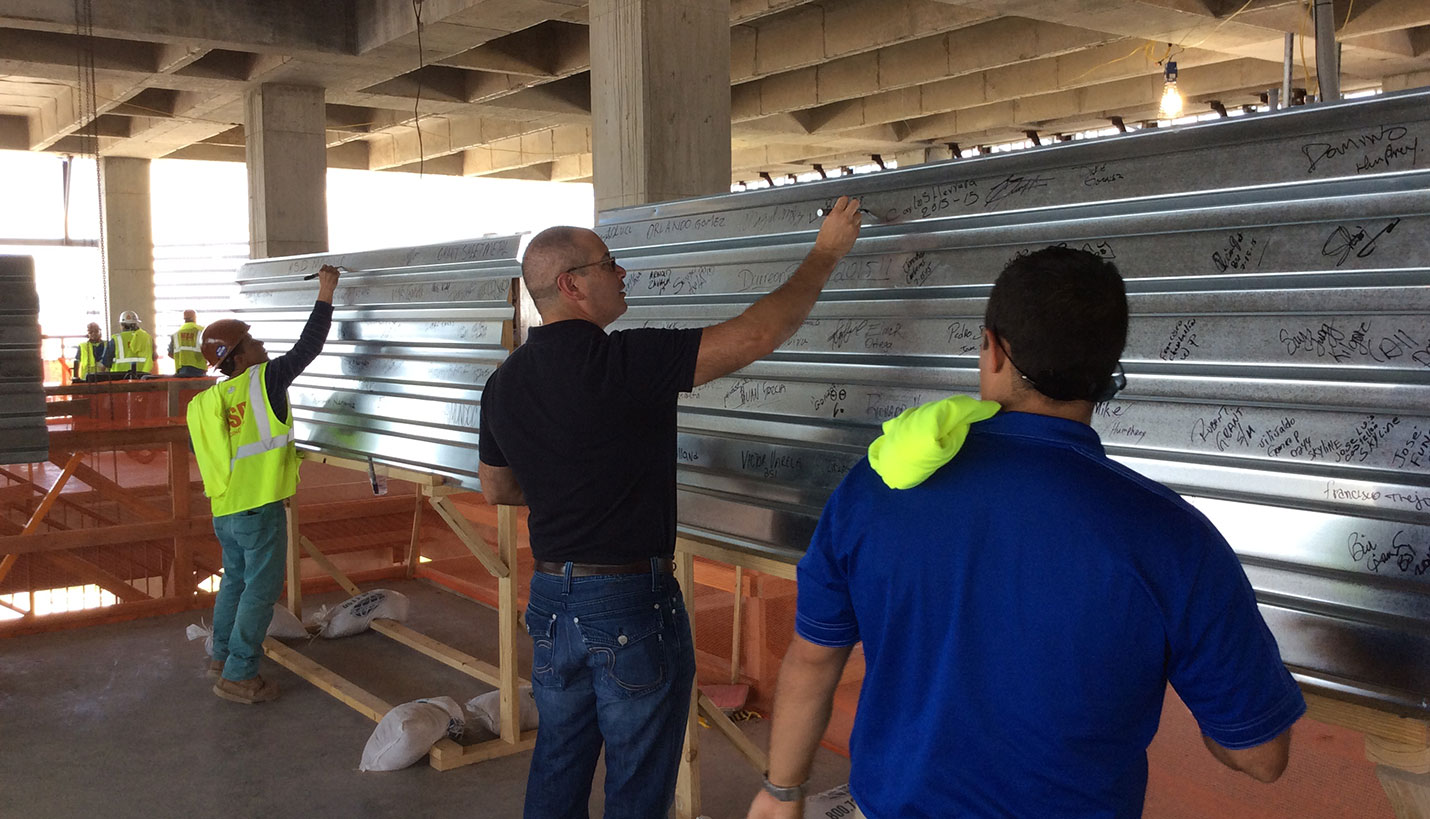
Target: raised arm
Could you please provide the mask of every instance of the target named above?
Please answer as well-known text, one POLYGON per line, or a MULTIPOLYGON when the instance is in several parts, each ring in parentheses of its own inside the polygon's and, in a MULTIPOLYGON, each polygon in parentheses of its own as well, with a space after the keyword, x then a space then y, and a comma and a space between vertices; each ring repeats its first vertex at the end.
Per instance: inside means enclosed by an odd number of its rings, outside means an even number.
POLYGON ((787 282, 751 305, 741 315, 703 330, 693 383, 697 386, 730 373, 768 355, 792 336, 808 315, 836 265, 851 249, 860 232, 859 200, 841 196, 823 222, 812 250, 787 282))
POLYGON ((1243 749, 1227 749, 1205 735, 1202 738, 1206 747, 1216 759, 1229 768, 1244 773, 1261 782, 1270 783, 1278 779, 1284 771, 1288 762, 1291 731, 1289 728, 1275 738, 1263 744, 1243 749))

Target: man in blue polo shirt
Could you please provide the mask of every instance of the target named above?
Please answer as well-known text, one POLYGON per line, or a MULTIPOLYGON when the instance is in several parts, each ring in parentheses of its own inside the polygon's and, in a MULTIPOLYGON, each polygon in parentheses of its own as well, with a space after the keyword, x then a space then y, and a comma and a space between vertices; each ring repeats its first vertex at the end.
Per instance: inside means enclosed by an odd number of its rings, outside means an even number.
POLYGON ((853 644, 863 641, 867 667, 851 741, 851 794, 869 819, 892 817, 1140 817, 1147 779, 1146 749, 1155 734, 1169 681, 1197 719, 1209 751, 1224 764, 1266 782, 1278 778, 1287 763, 1290 727, 1305 711, 1303 698, 1284 666, 1235 554, 1209 521, 1173 492, 1108 459, 1090 423, 1094 402, 1111 397, 1127 330, 1127 301, 1115 266, 1081 250, 1051 248, 1013 260, 998 278, 988 302, 979 363, 980 393, 1003 408, 990 418, 961 427, 968 415, 929 405, 886 424, 884 436, 831 497, 798 572, 797 634, 784 660, 778 684, 766 787, 752 803, 751 817, 801 817, 802 784, 830 714, 831 698, 853 644), (943 453, 914 479, 905 474, 919 450, 943 453))

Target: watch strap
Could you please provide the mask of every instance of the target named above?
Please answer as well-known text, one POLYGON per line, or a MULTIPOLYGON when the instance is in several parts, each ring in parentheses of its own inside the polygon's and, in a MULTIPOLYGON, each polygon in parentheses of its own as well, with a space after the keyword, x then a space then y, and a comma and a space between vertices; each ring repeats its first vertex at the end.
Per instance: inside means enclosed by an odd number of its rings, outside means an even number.
POLYGON ((762 784, 763 790, 780 802, 796 802, 805 798, 805 786, 807 782, 793 786, 783 787, 772 784, 766 772, 762 784))

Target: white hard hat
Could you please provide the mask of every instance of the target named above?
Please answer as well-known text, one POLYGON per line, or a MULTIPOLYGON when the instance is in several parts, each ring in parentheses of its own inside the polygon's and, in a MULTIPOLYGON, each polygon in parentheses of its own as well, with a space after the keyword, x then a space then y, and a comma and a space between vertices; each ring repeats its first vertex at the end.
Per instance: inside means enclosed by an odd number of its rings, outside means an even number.
POLYGON ((124 311, 120 316, 120 324, 130 324, 139 325, 141 322, 139 317, 135 311, 124 311))

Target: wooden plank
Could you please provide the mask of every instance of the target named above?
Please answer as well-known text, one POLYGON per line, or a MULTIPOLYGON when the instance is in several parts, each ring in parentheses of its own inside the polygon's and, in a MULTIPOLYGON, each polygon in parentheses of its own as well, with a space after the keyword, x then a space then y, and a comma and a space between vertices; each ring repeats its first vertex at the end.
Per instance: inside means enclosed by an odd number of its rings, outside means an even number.
POLYGON ((1409 744, 1390 741, 1367 735, 1365 739, 1366 753, 1368 759, 1381 765, 1386 765, 1400 770, 1418 774, 1430 774, 1430 748, 1423 744, 1409 744))
POLYGON ((298 540, 302 547, 319 566, 329 573, 349 595, 356 595, 360 593, 360 589, 327 558, 308 537, 299 535, 298 540))
MULTIPOLYGON (((187 446, 172 442, 168 447, 169 480, 172 517, 177 520, 187 519, 191 513, 190 505, 189 454, 187 446)), ((167 593, 177 596, 194 594, 195 589, 193 546, 187 537, 177 537, 172 540, 174 557, 167 580, 167 593)))
POLYGON ((0 536, 0 554, 22 554, 65 550, 88 547, 109 546, 152 540, 168 540, 181 536, 205 534, 211 530, 211 518, 203 517, 180 521, 166 521, 37 533, 30 535, 0 536))
POLYGON ((284 502, 287 513, 287 600, 290 611, 301 620, 302 616, 302 596, 301 553, 298 510, 294 498, 288 498, 284 502))
POLYGON ((0 561, 0 581, 4 580, 18 560, 19 555, 11 553, 4 556, 0 561))
POLYGON ((414 511, 411 537, 405 558, 406 574, 409 579, 415 576, 417 567, 420 562, 420 551, 421 529, 423 512, 428 500, 420 490, 416 494, 416 502, 414 511))
POLYGON ((509 743, 501 739, 495 739, 465 747, 449 739, 438 740, 429 754, 429 764, 436 770, 445 771, 532 749, 535 746, 537 731, 530 731, 522 734, 517 743, 509 743))
POLYGON ((100 382, 78 382, 67 385, 44 386, 45 396, 84 395, 123 395, 129 393, 167 392, 172 384, 176 384, 183 388, 191 388, 198 392, 218 382, 216 376, 190 379, 150 379, 130 381, 100 382))
MULTIPOLYGON (((698 683, 692 685, 687 718, 687 723, 675 795, 675 810, 677 819, 693 819, 700 815, 701 796, 698 739, 698 683)), ((694 613, 693 589, 694 585, 693 555, 688 551, 682 551, 681 542, 678 538, 675 557, 677 563, 676 576, 682 591, 687 612, 694 613)))
POLYGON ((52 450, 76 451, 81 450, 103 450, 126 446, 163 445, 173 442, 183 443, 188 441, 188 430, 182 423, 174 423, 168 419, 157 419, 156 424, 107 429, 96 429, 74 430, 54 429, 50 430, 50 446, 52 450))
POLYGON ((699 708, 711 725, 723 734, 750 763, 755 770, 763 773, 769 769, 768 755, 751 741, 707 695, 700 693, 698 699, 699 708))
POLYGON ((83 452, 74 452, 63 466, 61 473, 42 499, 40 503, 21 532, 21 537, 33 534, 39 527, 41 523, 58 499, 69 479, 82 464, 83 452))
POLYGON ((677 537, 677 550, 688 552, 697 556, 719 562, 742 567, 789 580, 796 580, 796 564, 771 557, 756 555, 712 542, 685 537, 677 537))
POLYGON ((496 666, 476 658, 437 640, 414 630, 399 622, 386 619, 376 619, 371 622, 372 630, 380 633, 487 684, 496 687, 501 686, 501 670, 496 666))
MULTIPOLYGON (((516 579, 514 573, 509 572, 498 579, 498 604, 499 630, 498 664, 500 675, 499 725, 501 738, 508 743, 518 743, 520 733, 516 645, 518 609, 516 579)), ((513 567, 517 565, 517 545, 518 539, 517 508, 500 504, 497 508, 499 557, 504 566, 513 567)))
POLYGON ((387 702, 327 668, 302 655, 293 649, 273 638, 266 638, 262 644, 265 654, 276 662, 375 722, 379 722, 391 708, 387 702))
POLYGON ((469 521, 454 507, 447 497, 433 497, 429 501, 458 538, 492 575, 502 579, 510 574, 508 567, 487 547, 484 540, 477 534, 469 521))
POLYGON ((0 622, 0 638, 46 633, 69 629, 129 621, 138 619, 201 609, 211 609, 216 595, 203 593, 191 598, 170 598, 164 597, 133 603, 123 603, 107 607, 59 613, 0 622))
POLYGON ((733 610, 732 639, 730 681, 731 685, 738 684, 739 679, 742 644, 743 584, 743 566, 735 566, 733 610))
MULTIPOLYGON (((402 480, 422 486, 436 486, 445 483, 445 477, 430 473, 412 470, 381 463, 373 463, 375 474, 384 475, 390 479, 402 480)), ((335 466, 341 468, 367 473, 369 465, 367 461, 344 458, 324 453, 304 450, 301 454, 302 460, 335 466)))
POLYGON ((62 570, 68 572, 113 594, 122 602, 136 602, 152 600, 153 596, 138 589, 122 578, 89 561, 67 553, 44 553, 41 558, 62 570))
POLYGON ((1430 745, 1430 722, 1400 716, 1355 703, 1336 699, 1306 690, 1303 685, 1303 692, 1308 708, 1306 716, 1314 720, 1344 727, 1391 742, 1423 747, 1430 745))
MULTIPOLYGON (((102 497, 113 500, 151 522, 171 519, 171 515, 138 498, 133 492, 86 464, 81 464, 74 470, 74 477, 96 490, 102 497)), ((181 445, 172 443, 168 445, 170 450, 181 445)), ((59 465, 60 461, 53 457, 50 461, 59 465)))
POLYGON ((45 405, 45 417, 60 417, 89 416, 92 400, 85 398, 60 401, 48 401, 45 405))

